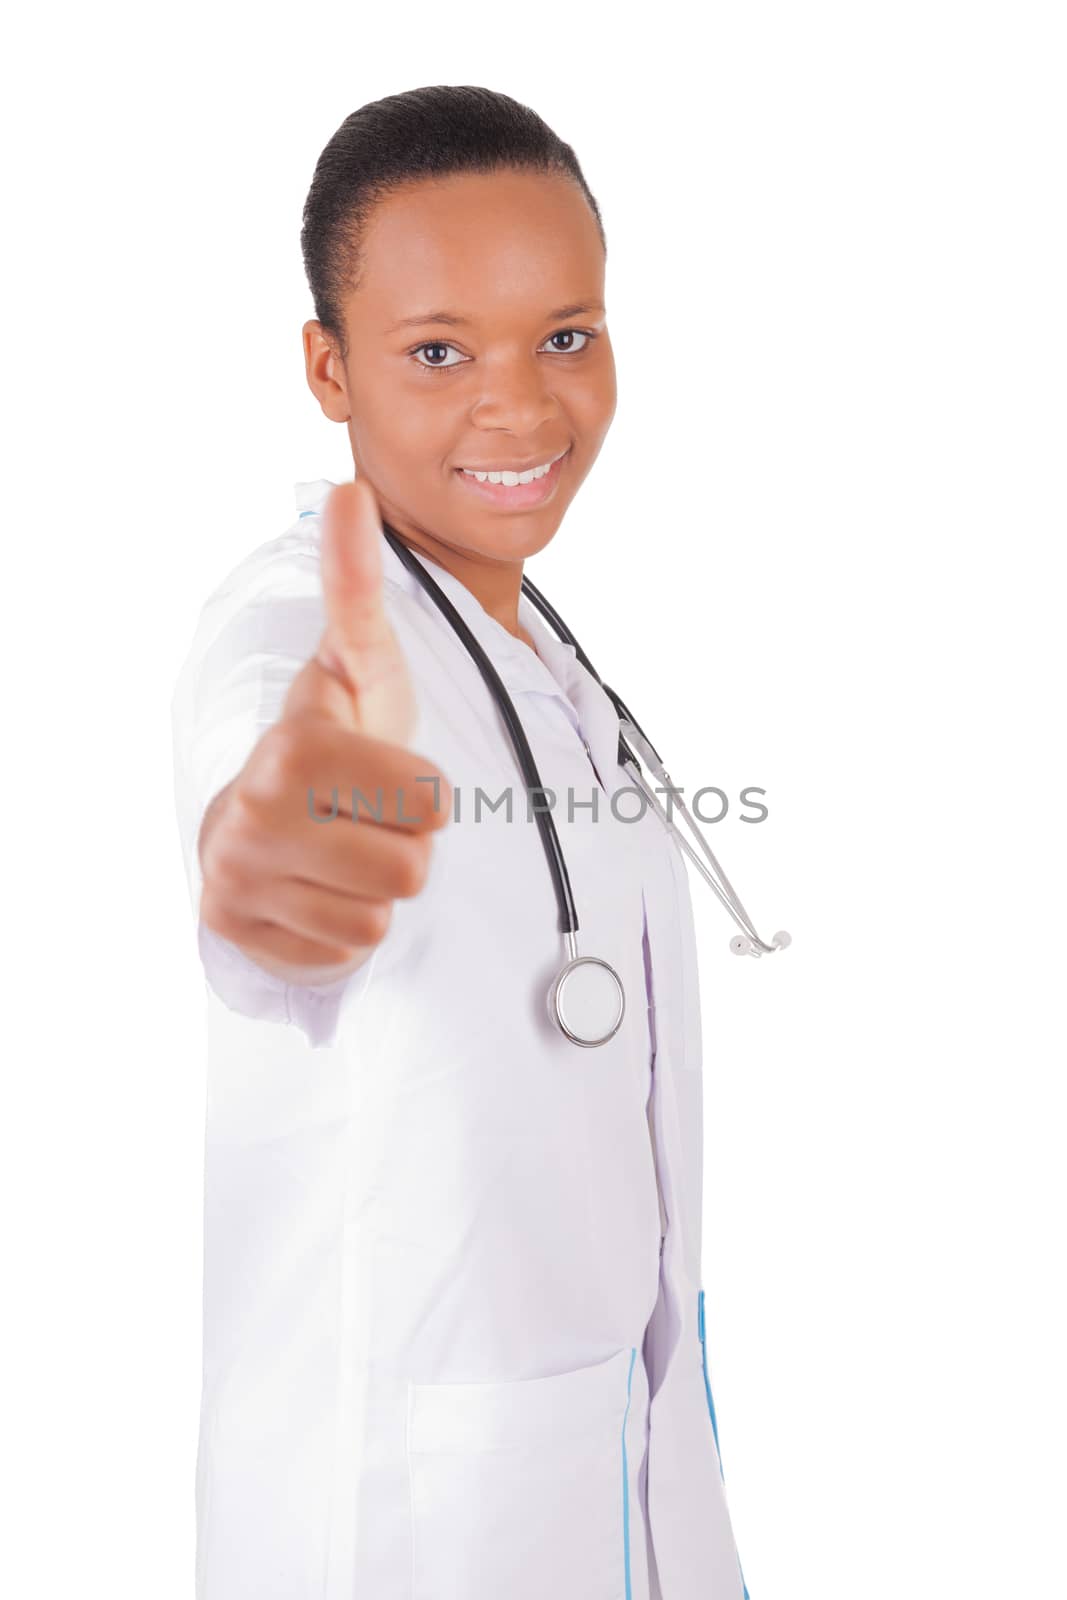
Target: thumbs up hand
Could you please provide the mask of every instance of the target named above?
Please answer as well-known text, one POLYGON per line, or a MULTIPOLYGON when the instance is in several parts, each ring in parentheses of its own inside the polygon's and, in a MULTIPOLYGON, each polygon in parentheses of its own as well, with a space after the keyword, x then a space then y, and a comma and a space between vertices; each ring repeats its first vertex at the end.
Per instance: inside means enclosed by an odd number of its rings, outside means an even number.
POLYGON ((285 716, 319 714, 334 718, 343 727, 402 745, 406 744, 415 723, 415 698, 406 663, 384 609, 381 546, 384 538, 374 493, 364 478, 334 487, 325 505, 321 546, 322 577, 327 626, 316 653, 293 682, 284 709, 285 716))
POLYGON ((385 611, 382 572, 383 531, 373 490, 364 479, 334 487, 324 508, 321 560, 326 627, 315 653, 292 681, 279 721, 261 737, 238 776, 215 798, 204 819, 198 844, 203 875, 200 920, 264 968, 290 982, 316 985, 347 975, 363 963, 387 933, 395 898, 416 896, 427 878, 433 832, 448 822, 452 792, 438 767, 408 748, 416 719, 415 691, 407 663, 385 611))

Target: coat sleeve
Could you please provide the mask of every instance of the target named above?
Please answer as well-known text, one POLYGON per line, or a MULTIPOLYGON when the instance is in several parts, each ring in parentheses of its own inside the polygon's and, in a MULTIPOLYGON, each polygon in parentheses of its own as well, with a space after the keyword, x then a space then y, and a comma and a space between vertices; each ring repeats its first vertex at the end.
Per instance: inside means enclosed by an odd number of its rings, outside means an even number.
POLYGON ((208 985, 230 1009, 249 1017, 299 1026, 314 1047, 333 1043, 343 998, 369 979, 373 957, 350 976, 322 985, 292 985, 265 970, 199 920, 203 883, 198 848, 200 826, 211 800, 241 769, 264 732, 278 720, 291 682, 316 648, 325 624, 317 546, 297 529, 261 547, 230 573, 202 607, 191 646, 178 675, 171 701, 174 793, 183 862, 200 957, 208 985))

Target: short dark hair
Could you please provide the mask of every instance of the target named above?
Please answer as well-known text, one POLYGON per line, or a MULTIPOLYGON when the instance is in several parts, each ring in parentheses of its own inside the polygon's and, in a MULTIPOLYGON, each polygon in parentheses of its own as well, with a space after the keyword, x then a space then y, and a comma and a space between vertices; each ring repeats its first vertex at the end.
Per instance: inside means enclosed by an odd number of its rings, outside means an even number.
POLYGON ((573 148, 558 137, 535 111, 507 95, 477 86, 438 85, 421 87, 366 104, 347 116, 319 156, 303 212, 301 247, 317 320, 347 356, 341 297, 359 285, 365 227, 375 203, 410 182, 464 172, 488 173, 506 168, 564 175, 577 184, 591 208, 606 253, 606 240, 599 207, 586 182, 573 148))

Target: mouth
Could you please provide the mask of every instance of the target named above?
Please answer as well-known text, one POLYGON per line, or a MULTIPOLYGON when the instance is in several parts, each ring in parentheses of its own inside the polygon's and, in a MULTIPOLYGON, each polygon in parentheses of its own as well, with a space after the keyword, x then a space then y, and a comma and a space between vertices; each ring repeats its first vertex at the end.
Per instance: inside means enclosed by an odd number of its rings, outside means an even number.
POLYGON ((521 509, 538 505, 550 498, 560 477, 563 464, 571 449, 570 445, 563 453, 547 464, 549 470, 525 483, 514 481, 518 475, 512 471, 491 475, 502 478, 501 482, 491 482, 488 475, 475 476, 473 472, 463 468, 454 468, 454 475, 463 486, 486 502, 510 509, 521 509))

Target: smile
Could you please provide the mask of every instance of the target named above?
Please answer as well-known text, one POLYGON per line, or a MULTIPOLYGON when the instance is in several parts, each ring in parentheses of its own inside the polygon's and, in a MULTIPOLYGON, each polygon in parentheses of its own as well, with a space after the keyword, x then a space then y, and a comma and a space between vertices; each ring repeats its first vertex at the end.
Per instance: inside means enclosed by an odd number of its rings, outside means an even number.
POLYGON ((494 503, 516 507, 541 503, 551 492, 559 478, 562 460, 570 452, 568 448, 544 463, 520 472, 512 470, 486 471, 456 467, 455 472, 460 481, 474 492, 494 503))

